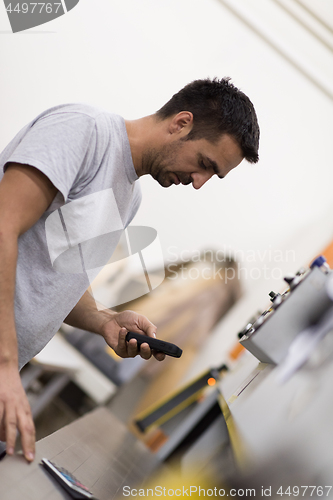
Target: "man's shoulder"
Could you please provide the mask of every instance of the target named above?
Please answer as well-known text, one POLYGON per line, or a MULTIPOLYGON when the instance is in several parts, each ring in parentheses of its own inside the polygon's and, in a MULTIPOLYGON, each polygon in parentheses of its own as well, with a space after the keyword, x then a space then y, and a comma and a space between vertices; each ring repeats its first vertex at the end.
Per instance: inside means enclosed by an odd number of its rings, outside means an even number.
POLYGON ((84 103, 69 103, 55 106, 46 110, 39 115, 29 124, 29 128, 32 127, 36 130, 42 130, 45 134, 49 130, 53 130, 53 134, 56 127, 62 134, 71 134, 75 131, 80 134, 84 131, 90 134, 94 132, 101 140, 103 136, 108 143, 110 134, 117 130, 122 130, 124 127, 124 120, 121 116, 103 109, 99 107, 84 103))
POLYGON ((41 113, 36 119, 36 120, 44 118, 51 116, 62 115, 80 115, 84 117, 89 117, 95 120, 100 117, 108 117, 116 119, 121 117, 113 113, 99 107, 84 103, 68 103, 64 104, 61 104, 48 109, 41 113))

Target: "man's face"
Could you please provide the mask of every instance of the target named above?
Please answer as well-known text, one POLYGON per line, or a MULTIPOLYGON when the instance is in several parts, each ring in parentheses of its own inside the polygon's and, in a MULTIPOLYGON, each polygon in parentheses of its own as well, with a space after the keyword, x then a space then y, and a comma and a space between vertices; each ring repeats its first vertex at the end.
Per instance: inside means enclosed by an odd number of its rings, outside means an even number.
POLYGON ((174 184, 192 184, 195 189, 201 188, 206 181, 216 174, 220 177, 224 177, 243 160, 242 152, 236 141, 229 134, 223 134, 217 142, 212 143, 205 139, 192 140, 186 141, 178 139, 163 146, 159 149, 150 149, 143 154, 143 162, 145 171, 151 174, 154 179, 158 181, 161 186, 168 187, 174 184))

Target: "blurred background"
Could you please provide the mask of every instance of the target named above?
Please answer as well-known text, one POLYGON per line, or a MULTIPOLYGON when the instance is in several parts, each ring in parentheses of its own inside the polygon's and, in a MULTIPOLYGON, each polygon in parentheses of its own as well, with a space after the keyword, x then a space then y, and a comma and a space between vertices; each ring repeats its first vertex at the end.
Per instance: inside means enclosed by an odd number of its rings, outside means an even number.
POLYGON ((4 148, 20 128, 45 109, 65 102, 86 102, 133 119, 154 113, 176 92, 190 81, 201 78, 230 76, 234 84, 246 93, 254 103, 261 129, 260 161, 256 166, 244 162, 224 180, 213 179, 197 192, 190 186, 175 186, 165 189, 148 177, 140 178, 143 194, 142 205, 132 224, 151 226, 158 231, 166 266, 175 262, 186 263, 193 257, 205 262, 202 252, 211 249, 236 258, 243 295, 236 308, 232 308, 200 348, 183 377, 191 378, 199 371, 221 361, 223 351, 229 349, 235 341, 236 335, 255 311, 267 305, 269 290, 281 288, 283 275, 305 265, 328 245, 333 238, 332 161, 333 61, 333 11, 332 0, 128 0, 81 0, 73 10, 49 23, 23 32, 12 34, 4 6, 0 6, 0 90, 0 149, 4 148))

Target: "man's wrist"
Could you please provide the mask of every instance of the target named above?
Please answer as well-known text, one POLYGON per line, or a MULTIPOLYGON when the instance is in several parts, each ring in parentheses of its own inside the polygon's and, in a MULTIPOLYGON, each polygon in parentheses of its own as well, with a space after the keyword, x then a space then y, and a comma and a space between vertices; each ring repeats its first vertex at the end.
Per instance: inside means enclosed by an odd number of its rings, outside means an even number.
POLYGON ((4 335, 0 335, 0 342, 1 346, 0 353, 0 365, 8 365, 18 366, 18 351, 16 337, 16 332, 13 330, 11 335, 9 335, 10 329, 8 329, 6 333, 7 333, 6 338, 4 335))
POLYGON ((89 308, 84 310, 80 316, 80 320, 73 322, 70 319, 72 318, 66 318, 64 322, 65 323, 80 329, 90 331, 90 332, 104 336, 103 330, 105 325, 117 315, 117 313, 109 309, 105 309, 99 310, 89 308))
POLYGON ((14 354, 9 351, 7 351, 1 350, 0 361, 0 367, 7 366, 5 367, 9 367, 11 366, 17 368, 18 368, 18 360, 17 353, 14 353, 14 354))
POLYGON ((95 313, 97 330, 94 332, 101 335, 104 337, 104 329, 105 325, 115 318, 117 314, 116 312, 109 309, 103 309, 95 313))
POLYGON ((80 300, 67 317, 65 318, 64 323, 79 329, 90 331, 90 332, 103 335, 102 331, 105 324, 111 320, 117 313, 106 308, 102 305, 97 303, 92 297, 90 293, 87 290, 80 300))

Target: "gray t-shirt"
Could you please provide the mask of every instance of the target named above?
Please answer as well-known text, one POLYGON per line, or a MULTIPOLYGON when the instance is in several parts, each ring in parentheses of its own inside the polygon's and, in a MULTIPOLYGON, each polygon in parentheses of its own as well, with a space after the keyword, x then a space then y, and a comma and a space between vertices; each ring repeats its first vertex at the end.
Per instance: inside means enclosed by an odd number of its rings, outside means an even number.
POLYGON ((132 160, 130 147, 123 118, 83 104, 70 104, 58 106, 46 111, 22 129, 0 155, 0 180, 8 162, 14 162, 31 165, 45 174, 59 191, 48 209, 34 226, 20 236, 16 280, 15 317, 19 348, 19 364, 20 368, 41 350, 57 331, 65 318, 77 303, 99 271, 110 259, 124 228, 131 222, 139 207, 141 199, 141 192, 132 160))

